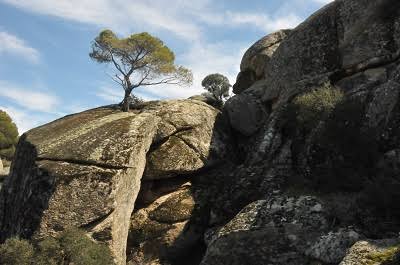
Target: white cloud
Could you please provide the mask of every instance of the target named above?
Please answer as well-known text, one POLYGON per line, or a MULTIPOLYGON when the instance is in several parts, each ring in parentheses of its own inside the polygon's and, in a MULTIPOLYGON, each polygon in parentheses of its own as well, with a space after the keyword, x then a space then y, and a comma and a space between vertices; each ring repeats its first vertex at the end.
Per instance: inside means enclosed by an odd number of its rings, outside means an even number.
POLYGON ((95 95, 105 101, 109 103, 115 103, 120 102, 123 96, 123 92, 122 88, 119 88, 119 89, 109 86, 101 86, 98 91, 96 91, 95 95))
POLYGON ((323 4, 327 4, 334 1, 335 0, 312 0, 315 2, 323 4))
POLYGON ((0 97, 8 99, 26 109, 48 113, 58 113, 56 108, 59 103, 59 99, 55 96, 45 92, 34 91, 23 88, 5 81, 0 80, 0 97))
MULTIPOLYGON (((145 29, 166 30, 184 39, 195 40, 200 36, 200 28, 188 18, 183 15, 184 7, 191 8, 199 8, 200 4, 182 4, 180 0, 165 1, 159 0, 150 2, 145 0, 130 2, 123 0, 45 0, 1 0, 4 2, 25 10, 42 14, 50 15, 80 22, 92 24, 104 27, 110 27, 124 33, 131 31, 132 27, 145 29)), ((205 0, 200 0, 199 3, 203 2, 205 0)))
POLYGON ((3 31, 0 31, 0 55, 3 54, 10 54, 19 56, 24 58, 36 64, 39 60, 39 52, 35 49, 31 47, 23 40, 14 35, 11 34, 3 31))
POLYGON ((259 28, 264 30, 266 32, 270 32, 275 31, 281 29, 287 29, 296 27, 301 21, 301 18, 294 14, 289 14, 281 17, 273 18, 267 15, 254 13, 240 13, 228 12, 226 13, 228 23, 235 25, 245 24, 254 25, 259 28))
POLYGON ((148 31, 164 30, 184 39, 192 41, 199 41, 202 37, 204 30, 204 24, 215 26, 227 26, 232 27, 244 24, 252 25, 264 31, 269 31, 296 26, 300 20, 297 16, 291 13, 278 17, 272 17, 259 13, 237 13, 229 11, 216 10, 214 1, 208 0, 198 0, 194 1, 176 0, 155 0, 151 1, 141 0, 135 0, 133 4, 125 0, 9 0, 0 0, 4 2, 25 10, 42 14, 50 15, 80 22, 92 24, 102 27, 111 27, 121 33, 127 33, 133 30, 133 28, 137 31, 140 29, 148 31))

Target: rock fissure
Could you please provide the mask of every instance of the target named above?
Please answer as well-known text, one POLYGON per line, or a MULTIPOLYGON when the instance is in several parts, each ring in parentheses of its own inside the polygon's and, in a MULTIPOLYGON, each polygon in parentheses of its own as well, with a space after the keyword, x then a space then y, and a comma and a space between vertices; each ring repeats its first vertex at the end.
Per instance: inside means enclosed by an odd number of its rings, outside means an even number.
POLYGON ((352 76, 358 73, 363 72, 367 70, 377 68, 398 62, 400 59, 400 51, 397 51, 396 53, 384 56, 371 58, 363 62, 357 64, 351 67, 339 70, 339 71, 333 73, 330 77, 330 79, 333 84, 343 79, 344 78, 352 76))
POLYGON ((92 166, 101 168, 105 169, 109 169, 122 170, 132 168, 134 167, 126 166, 110 165, 110 164, 94 162, 95 161, 89 161, 70 159, 60 159, 45 157, 40 157, 35 160, 37 161, 49 161, 56 162, 73 164, 85 166, 92 166))
POLYGON ((175 127, 175 131, 169 135, 155 142, 153 142, 150 148, 149 153, 153 151, 158 148, 165 143, 172 137, 180 133, 182 133, 190 131, 194 129, 194 127, 193 126, 189 126, 177 129, 173 124, 169 122, 169 124, 170 124, 175 127))

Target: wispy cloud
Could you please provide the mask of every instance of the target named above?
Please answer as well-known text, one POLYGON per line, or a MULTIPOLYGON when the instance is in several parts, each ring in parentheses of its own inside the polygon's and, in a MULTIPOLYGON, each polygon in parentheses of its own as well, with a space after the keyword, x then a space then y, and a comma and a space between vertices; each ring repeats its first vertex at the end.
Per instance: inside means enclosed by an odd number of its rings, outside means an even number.
POLYGON ((33 91, 19 86, 5 81, 0 80, 0 97, 5 98, 22 107, 30 110, 43 112, 46 113, 58 113, 57 108, 58 103, 59 105, 59 99, 55 96, 47 92, 33 91))
MULTIPOLYGON (((209 0, 186 1, 180 0, 172 0, 168 1, 160 0, 154 0, 150 2, 145 0, 136 0, 131 4, 125 0, 60 0, 56 1, 50 0, 0 0, 13 6, 33 12, 42 14, 55 16, 79 22, 93 24, 102 27, 110 27, 116 29, 122 33, 126 33, 132 31, 134 26, 135 30, 142 29, 157 31, 164 30, 184 39, 191 41, 197 41, 202 38, 206 25, 235 27, 244 24, 251 25, 267 32, 282 28, 286 28, 295 26, 300 22, 300 18, 292 13, 286 14, 279 17, 275 16, 271 17, 262 13, 237 13, 227 10, 216 10, 214 2, 209 0)), ((315 1, 325 1, 323 0, 312 0, 315 1)))
POLYGON ((335 0, 312 0, 315 2, 323 4, 327 4, 334 1, 335 0))
POLYGON ((10 54, 18 56, 24 58, 33 63, 37 63, 39 60, 39 52, 35 49, 29 46, 25 41, 21 39, 16 36, 4 31, 0 31, 0 55, 3 54, 10 54))
POLYGON ((95 93, 96 96, 108 103, 116 103, 121 101, 123 96, 123 92, 122 88, 120 88, 118 89, 111 86, 104 86, 104 85, 100 87, 95 93))
MULTIPOLYGON (((101 27, 109 27, 117 29, 122 32, 128 32, 132 30, 132 27, 145 29, 165 30, 185 39, 194 40, 200 36, 200 28, 182 13, 185 7, 190 9, 199 8, 199 4, 182 4, 180 0, 165 1, 157 0, 149 2, 150 1, 138 0, 133 3, 123 0, 59 0, 55 1, 51 0, 1 0, 4 2, 25 10, 37 13, 59 17, 75 21, 97 25, 101 27)), ((205 0, 199 0, 200 3, 205 0)))
POLYGON ((284 16, 273 18, 265 14, 251 13, 226 12, 227 21, 232 25, 240 25, 242 24, 253 25, 267 32, 275 31, 281 29, 295 28, 301 21, 301 18, 294 14, 289 14, 284 16))

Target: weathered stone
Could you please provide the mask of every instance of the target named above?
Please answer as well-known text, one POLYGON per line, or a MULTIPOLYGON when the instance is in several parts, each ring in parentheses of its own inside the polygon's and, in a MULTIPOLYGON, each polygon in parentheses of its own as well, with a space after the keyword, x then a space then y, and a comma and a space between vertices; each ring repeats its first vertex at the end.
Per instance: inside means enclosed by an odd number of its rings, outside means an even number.
POLYGON ((130 217, 136 197, 139 191, 141 177, 145 167, 147 153, 157 129, 158 118, 148 113, 137 114, 121 112, 107 108, 100 108, 69 116, 33 130, 22 136, 18 146, 12 173, 6 181, 1 193, 2 199, 1 231, 2 239, 12 236, 41 238, 50 235, 54 235, 68 227, 72 226, 85 228, 95 239, 107 242, 114 255, 117 264, 125 264, 126 240, 128 233, 130 217))
MULTIPOLYGON (((18 146, 11 176, 7 179, 1 194, 0 217, 1 241, 13 235, 28 238, 41 238, 49 235, 53 236, 71 226, 84 228, 95 240, 106 242, 110 247, 118 264, 124 264, 126 255, 126 241, 128 234, 131 213, 140 189, 142 178, 145 182, 174 177, 194 172, 217 163, 221 158, 229 153, 226 143, 229 136, 226 129, 219 124, 219 111, 204 103, 192 99, 160 102, 148 102, 128 113, 122 112, 112 107, 99 108, 68 116, 33 130, 22 136, 18 146)), ((171 197, 171 201, 165 202, 170 208, 161 206, 148 214, 158 222, 168 222, 175 225, 177 237, 184 225, 178 225, 191 217, 191 198, 181 197, 171 197), (178 216, 176 212, 168 211, 179 202, 183 209, 178 216)), ((145 200, 140 199, 137 205, 153 202, 161 193, 145 200)))
POLYGON ((352 229, 341 229, 336 232, 330 232, 326 235, 321 236, 310 248, 306 250, 306 254, 314 259, 322 261, 329 264, 335 264, 339 263, 343 259, 346 254, 347 249, 349 248, 356 242, 363 237, 352 229))
POLYGON ((131 226, 128 241, 128 248, 129 258, 133 264, 164 264, 163 262, 179 261, 184 262, 181 260, 199 241, 202 235, 195 232, 190 226, 188 222, 191 218, 195 203, 189 187, 184 186, 182 189, 163 196, 145 208, 140 209, 132 215, 131 222, 131 226))
POLYGON ((268 35, 259 40, 248 49, 245 53, 242 59, 240 67, 240 73, 238 74, 236 82, 233 87, 233 91, 235 94, 239 94, 251 86, 254 82, 258 80, 263 79, 265 70, 268 66, 269 61, 271 57, 282 41, 290 32, 290 30, 281 30, 274 33, 268 35))
POLYGON ((384 239, 382 240, 372 240, 360 241, 356 243, 351 247, 346 256, 340 264, 341 265, 387 265, 395 265, 400 261, 399 257, 395 257, 400 250, 400 239, 384 239))
POLYGON ((161 118, 161 122, 159 125, 156 138, 151 150, 148 155, 148 161, 144 178, 145 180, 171 178, 177 176, 195 172, 202 168, 212 166, 229 153, 229 141, 226 127, 221 122, 220 117, 220 112, 214 108, 202 102, 191 100, 183 100, 181 101, 171 101, 159 102, 144 108, 143 112, 148 111, 161 118))
POLYGON ((250 136, 256 132, 260 128, 267 117, 267 112, 263 106, 260 100, 254 94, 248 93, 242 93, 231 98, 226 102, 225 106, 225 110, 228 115, 230 123, 233 129, 237 131, 246 136, 250 136))
POLYGON ((255 202, 247 206, 234 218, 227 224, 213 233, 210 237, 206 254, 201 265, 211 264, 215 265, 224 264, 307 264, 308 260, 304 253, 306 248, 317 239, 319 235, 327 229, 328 224, 323 207, 317 199, 305 196, 297 198, 293 198, 281 196, 278 196, 268 201, 264 200, 255 202))

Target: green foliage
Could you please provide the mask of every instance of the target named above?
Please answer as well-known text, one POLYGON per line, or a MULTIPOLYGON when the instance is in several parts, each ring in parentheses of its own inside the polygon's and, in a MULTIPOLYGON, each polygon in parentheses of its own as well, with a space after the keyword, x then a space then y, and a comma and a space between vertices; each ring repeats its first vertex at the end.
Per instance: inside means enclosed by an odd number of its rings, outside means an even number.
POLYGON ((379 264, 383 264, 381 263, 387 264, 390 262, 394 261, 395 257, 396 259, 396 254, 400 249, 400 247, 399 246, 395 246, 384 250, 385 251, 374 252, 369 254, 367 258, 369 259, 367 264, 370 265, 379 264))
POLYGON ((0 110, 0 158, 6 158, 11 160, 14 154, 15 150, 15 145, 17 144, 18 138, 18 131, 16 126, 13 122, 9 115, 5 112, 0 110))
POLYGON ((344 95, 342 91, 338 89, 332 88, 330 84, 326 84, 320 88, 299 96, 294 99, 291 106, 290 105, 291 110, 296 117, 296 124, 307 130, 311 130, 322 120, 327 119, 330 114, 337 104, 343 99, 344 95))
POLYGON ((12 238, 7 240, 4 244, 0 245, 0 264, 5 265, 31 265, 34 257, 34 249, 32 245, 28 241, 16 238, 12 238))
POLYGON ((54 238, 50 237, 49 237, 38 243, 37 250, 36 258, 35 261, 35 265, 53 265, 64 264, 65 254, 58 240, 54 238))
POLYGON ((5 158, 9 160, 12 160, 13 156, 14 156, 15 152, 16 149, 14 145, 7 148, 1 149, 0 150, 0 156, 1 158, 5 158))
POLYGON ((205 96, 211 95, 222 107, 223 103, 223 100, 229 97, 229 90, 231 86, 227 77, 218 73, 214 73, 216 74, 211 74, 207 76, 203 79, 202 84, 203 88, 208 91, 209 94, 205 96))
POLYGON ((101 244, 97 244, 87 237, 83 231, 75 228, 71 228, 62 234, 59 240, 61 245, 65 252, 65 254, 70 263, 73 263, 77 265, 106 265, 113 264, 113 260, 110 251, 106 246, 101 244))
POLYGON ((129 37, 120 39, 110 30, 104 30, 97 36, 92 44, 92 51, 89 55, 91 58, 99 63, 106 63, 114 66, 116 73, 112 79, 122 86, 125 91, 124 104, 128 111, 129 109, 128 99, 133 89, 139 87, 163 84, 191 85, 193 77, 191 71, 181 66, 175 65, 175 55, 162 41, 146 32, 130 35, 129 37))
POLYGON ((8 239, 4 244, 0 245, 0 264, 9 265, 64 265, 68 264, 83 265, 109 265, 114 264, 112 256, 108 247, 102 244, 97 244, 88 237, 86 235, 84 231, 75 228, 71 228, 62 233, 59 237, 55 238, 49 237, 39 242, 34 247, 29 241, 16 238, 8 239))

